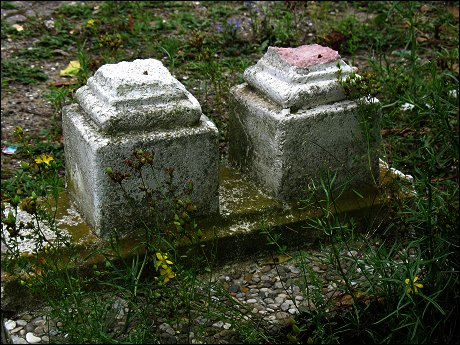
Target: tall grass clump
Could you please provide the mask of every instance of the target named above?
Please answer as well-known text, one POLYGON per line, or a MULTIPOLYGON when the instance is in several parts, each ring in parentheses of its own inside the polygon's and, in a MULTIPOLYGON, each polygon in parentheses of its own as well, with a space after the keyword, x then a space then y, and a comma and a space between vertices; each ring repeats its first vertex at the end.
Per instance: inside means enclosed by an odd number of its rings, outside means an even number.
MULTIPOLYGON (((393 30, 391 34, 404 41, 406 50, 404 58, 396 60, 384 51, 376 50, 370 61, 370 70, 341 82, 351 97, 377 96, 381 104, 382 118, 382 147, 381 158, 414 178, 410 182, 412 192, 404 194, 408 182, 396 179, 389 185, 378 185, 386 197, 387 212, 381 221, 362 224, 358 227, 352 219, 340 219, 332 212, 341 190, 333 184, 335 177, 325 173, 320 184, 312 187, 318 197, 306 201, 309 206, 319 208, 323 215, 309 225, 324 231, 331 264, 337 268, 342 293, 349 295, 353 302, 347 311, 339 315, 327 316, 324 322, 337 324, 327 332, 314 322, 315 316, 305 312, 299 319, 308 330, 318 336, 308 339, 320 342, 336 339, 340 342, 355 343, 383 342, 388 343, 430 343, 434 342, 453 343, 458 342, 459 277, 458 246, 459 203, 458 178, 459 139, 458 132, 458 77, 439 56, 446 56, 446 49, 435 54, 433 60, 425 58, 430 54, 417 38, 420 25, 429 25, 422 21, 414 4, 396 3, 386 11, 403 19, 407 30, 404 35, 393 30), (344 270, 344 261, 349 262, 344 270), (361 276, 357 281, 356 272, 361 276)), ((374 40, 380 36, 372 31, 368 35, 374 40)), ((452 49, 452 54, 458 58, 458 49, 452 49)))
MULTIPOLYGON (((52 106, 53 127, 50 134, 32 138, 17 126, 14 136, 20 167, 6 180, 2 166, 1 206, 2 238, 2 271, 15 281, 6 292, 30 300, 33 306, 42 301, 46 314, 63 322, 59 332, 50 337, 53 343, 211 343, 214 339, 207 330, 215 321, 230 325, 235 343, 459 343, 459 216, 458 7, 446 2, 200 2, 118 2, 66 5, 55 12, 55 28, 47 29, 39 18, 30 18, 22 32, 2 20, 2 39, 21 40, 28 36, 36 38, 30 49, 20 49, 2 62, 2 89, 39 83, 50 78, 38 67, 41 60, 58 57, 80 62, 80 71, 68 84, 51 86, 45 96, 52 106), (88 249, 84 255, 57 223, 60 193, 64 190, 63 146, 58 144, 60 109, 71 100, 73 93, 103 64, 145 58, 160 59, 198 99, 205 113, 219 127, 221 159, 226 157, 230 86, 243 82, 243 70, 256 62, 269 46, 291 47, 315 42, 338 50, 344 59, 354 64, 366 57, 365 69, 341 81, 349 97, 359 102, 363 133, 361 140, 367 140, 369 153, 375 152, 378 138, 378 155, 388 166, 412 177, 404 179, 375 176, 375 187, 384 200, 382 207, 369 208, 365 221, 339 215, 336 208, 346 185, 336 185, 337 175, 326 170, 319 181, 311 182, 309 198, 301 202, 319 214, 306 225, 322 233, 319 251, 331 274, 325 282, 313 268, 311 254, 299 249, 294 258, 302 273, 303 292, 308 302, 277 336, 269 335, 266 319, 251 316, 213 277, 214 257, 201 250, 200 229, 194 218, 195 207, 184 193, 167 188, 156 190, 143 183, 139 187, 145 192, 140 207, 151 215, 136 246, 127 253, 121 238, 115 235, 101 247, 88 249), (376 135, 374 126, 364 115, 378 111, 381 115, 381 132, 376 135), (22 245, 27 238, 35 241, 28 254, 23 254, 22 245), (159 196, 166 200, 161 211, 153 201, 159 196), (189 252, 183 252, 183 243, 191 244, 189 252), (20 217, 25 211, 31 216, 26 220, 20 217), (171 325, 181 332, 171 335, 171 325), (369 102, 375 96, 380 103, 369 102)), ((124 173, 107 167, 106 177, 118 184, 129 201, 132 193, 125 189, 125 179, 141 176, 155 159, 148 152, 134 151, 124 173)), ((287 253, 290 249, 280 243, 283 237, 260 224, 269 244, 278 252, 287 253)), ((2 9, 12 8, 10 2, 2 2, 2 9)))

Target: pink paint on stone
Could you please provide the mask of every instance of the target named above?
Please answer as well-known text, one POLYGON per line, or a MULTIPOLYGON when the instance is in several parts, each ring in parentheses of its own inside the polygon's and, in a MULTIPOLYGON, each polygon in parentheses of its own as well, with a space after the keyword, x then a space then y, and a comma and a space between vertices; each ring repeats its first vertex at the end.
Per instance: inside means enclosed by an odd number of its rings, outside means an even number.
POLYGON ((305 68, 310 66, 332 62, 341 58, 337 51, 333 50, 333 49, 316 44, 306 45, 300 46, 296 48, 288 48, 272 47, 273 50, 282 58, 291 65, 296 66, 301 68, 305 68))

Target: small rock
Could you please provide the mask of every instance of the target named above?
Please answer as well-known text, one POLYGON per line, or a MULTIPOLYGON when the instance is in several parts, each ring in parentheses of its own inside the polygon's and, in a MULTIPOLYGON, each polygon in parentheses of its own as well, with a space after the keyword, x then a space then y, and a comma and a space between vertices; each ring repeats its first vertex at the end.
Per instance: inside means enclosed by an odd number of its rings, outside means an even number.
POLYGON ((30 332, 26 334, 26 341, 31 344, 33 344, 37 343, 41 341, 41 338, 36 336, 31 332, 30 332))
POLYGON ((16 322, 13 320, 9 320, 4 323, 6 329, 9 331, 14 330, 12 329, 16 328, 16 322))
POLYGON ((261 277, 261 281, 269 281, 270 279, 271 278, 267 275, 262 275, 261 277))
POLYGON ((248 293, 249 292, 249 288, 244 286, 241 286, 240 289, 241 292, 244 293, 248 293))
POLYGON ((11 16, 6 19, 7 23, 11 25, 18 23, 22 23, 26 21, 28 19, 25 16, 20 14, 16 14, 16 15, 11 16))
MULTIPOLYGON (((29 322, 36 326, 40 325, 39 324, 39 321, 42 321, 43 319, 43 317, 41 316, 39 316, 34 318, 29 322)), ((44 321, 43 322, 44 324, 44 321)))
POLYGON ((265 298, 263 301, 267 304, 273 304, 274 302, 275 301, 271 298, 265 298))
POLYGON ((254 309, 255 307, 258 311, 265 310, 265 307, 258 303, 255 303, 254 305, 254 309))
POLYGON ((49 334, 52 336, 55 336, 61 333, 61 331, 57 330, 50 330, 49 334))
POLYGON ((276 319, 281 320, 285 320, 283 319, 289 318, 290 315, 288 313, 284 312, 278 312, 275 314, 276 318, 276 319))
POLYGON ((262 267, 261 272, 265 273, 271 271, 271 269, 272 269, 270 265, 266 265, 262 267))
POLYGON ((284 302, 285 298, 278 296, 275 298, 275 303, 280 304, 282 304, 284 302))
POLYGON ((270 288, 272 286, 272 282, 270 281, 264 281, 262 285, 264 289, 265 288, 270 288))
POLYGON ((282 311, 287 311, 289 309, 290 305, 290 304, 285 301, 285 302, 282 303, 280 307, 282 311))
POLYGON ((35 334, 40 335, 44 333, 44 326, 39 326, 35 327, 35 328, 33 332, 35 334))
POLYGON ((12 334, 11 339, 12 344, 28 344, 26 340, 24 338, 14 335, 13 336, 12 334))
POLYGON ((177 338, 174 336, 168 333, 162 333, 160 336, 161 343, 166 344, 176 344, 177 342, 177 338))
POLYGON ((21 326, 17 327, 16 327, 9 332, 13 333, 16 333, 23 329, 23 327, 21 326))
POLYGON ((252 280, 253 275, 251 274, 247 274, 245 275, 244 276, 244 281, 248 282, 252 280))
POLYGON ((16 322, 17 326, 21 326, 23 327, 27 325, 27 321, 22 319, 18 319, 20 320, 16 320, 16 322))
POLYGON ((324 273, 324 271, 320 269, 321 268, 317 266, 313 266, 312 270, 317 273, 324 273))
POLYGON ((30 314, 24 314, 23 316, 22 314, 22 319, 26 321, 29 321, 34 317, 30 314))
POLYGON ((214 327, 221 328, 223 327, 224 323, 223 321, 219 321, 211 325, 214 327))
POLYGON ((328 268, 328 266, 324 264, 320 264, 319 267, 320 269, 326 271, 328 268))
POLYGON ((230 277, 234 280, 239 279, 241 276, 241 272, 235 272, 231 274, 230 273, 230 277))
POLYGON ((288 309, 288 312, 292 315, 298 314, 299 312, 300 311, 296 308, 292 308, 288 309))
POLYGON ((299 269, 295 267, 291 267, 291 269, 290 269, 293 274, 298 274, 300 273, 300 269, 299 269))
POLYGON ((170 335, 175 335, 175 330, 168 324, 166 323, 164 323, 160 325, 159 328, 162 331, 169 334, 170 335))
POLYGON ((253 298, 252 299, 248 299, 246 302, 249 304, 253 304, 257 302, 257 300, 253 298))
POLYGON ((237 293, 240 289, 240 286, 235 284, 231 284, 229 287, 229 292, 237 293))

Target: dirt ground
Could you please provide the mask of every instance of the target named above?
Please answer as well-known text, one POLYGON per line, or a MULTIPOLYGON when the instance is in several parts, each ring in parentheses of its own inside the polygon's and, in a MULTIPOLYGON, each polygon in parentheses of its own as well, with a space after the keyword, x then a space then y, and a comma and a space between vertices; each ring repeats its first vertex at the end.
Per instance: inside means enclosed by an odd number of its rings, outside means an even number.
MULTIPOLYGON (((46 81, 40 81, 36 84, 25 85, 12 81, 8 87, 2 88, 1 99, 1 133, 2 147, 7 143, 14 144, 15 140, 13 132, 17 126, 21 126, 25 132, 37 135, 43 130, 51 129, 55 110, 52 103, 45 96, 51 85, 65 81, 65 77, 60 77, 59 72, 67 66, 70 61, 76 59, 76 46, 70 49, 60 50, 58 54, 54 54, 48 59, 41 59, 36 66, 31 63, 30 67, 38 67, 49 76, 46 81)), ((59 1, 10 1, 16 9, 1 9, 1 19, 12 25, 17 24, 26 26, 31 17, 37 16, 39 22, 45 22, 53 19, 53 11, 60 6, 79 2, 59 1)), ((25 35, 15 38, 1 39, 1 55, 2 61, 11 57, 17 50, 31 48, 40 38, 25 35)), ((19 155, 13 154, 9 155, 2 153, 1 157, 2 171, 2 180, 11 177, 15 170, 20 167, 19 155)), ((360 70, 365 70, 368 66, 366 52, 357 53, 354 65, 360 70)), ((355 13, 360 20, 365 21, 370 19, 366 13, 355 13)), ((99 2, 90 1, 85 4, 97 5, 99 2)))
MULTIPOLYGON (((5 142, 14 142, 13 130, 20 125, 26 133, 38 134, 44 129, 50 129, 54 111, 52 103, 44 97, 49 86, 65 79, 59 75, 60 70, 64 69, 69 62, 69 56, 76 56, 70 52, 63 52, 59 55, 54 55, 47 60, 41 60, 39 65, 29 67, 38 67, 49 76, 46 81, 40 81, 36 84, 25 85, 14 82, 10 84, 8 88, 3 88, 1 94, 1 138, 3 147, 5 142)), ((11 1, 17 9, 1 9, 1 19, 6 21, 11 25, 15 24, 24 25, 28 20, 28 16, 37 16, 40 21, 52 20, 53 11, 60 6, 71 3, 67 1, 11 1)), ((8 59, 14 52, 25 48, 32 47, 37 38, 25 36, 14 39, 1 39, 1 60, 8 59)), ((2 171, 2 179, 8 178, 20 166, 20 162, 15 156, 2 153, 1 157, 2 171)))

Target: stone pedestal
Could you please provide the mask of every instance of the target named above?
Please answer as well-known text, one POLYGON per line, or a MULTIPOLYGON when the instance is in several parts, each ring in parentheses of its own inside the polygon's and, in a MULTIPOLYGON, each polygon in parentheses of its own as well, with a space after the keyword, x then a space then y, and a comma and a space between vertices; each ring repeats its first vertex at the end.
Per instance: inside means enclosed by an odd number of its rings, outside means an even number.
MULTIPOLYGON (((139 149, 154 154, 153 169, 145 165, 143 173, 149 187, 159 191, 166 191, 168 181, 173 189, 179 193, 191 182, 194 188, 190 198, 197 207, 197 215, 215 214, 219 209, 218 190, 218 129, 202 112, 198 101, 169 72, 160 61, 150 59, 103 65, 76 93, 78 103, 63 108, 63 124, 67 190, 87 222, 98 236, 108 237, 117 232, 122 236, 143 226, 150 221, 143 200, 144 192, 139 190, 140 179, 136 174, 122 182, 127 192, 136 202, 129 201, 118 184, 111 180, 105 169, 110 166, 114 171, 130 172, 124 161, 139 149), (174 168, 171 181, 167 168, 174 168)), ((154 201, 160 206, 169 201, 160 199, 154 201)))
POLYGON ((312 180, 318 184, 321 174, 327 170, 337 174, 335 186, 346 185, 348 189, 356 189, 362 191, 378 182, 378 157, 376 153, 379 143, 379 112, 363 115, 355 101, 347 100, 343 89, 336 77, 340 68, 343 78, 353 71, 341 58, 337 52, 329 48, 314 44, 293 48, 269 47, 267 52, 256 64, 245 71, 244 78, 246 82, 231 89, 232 101, 232 110, 229 125, 229 156, 230 162, 251 178, 266 192, 283 201, 292 201, 307 197, 307 186, 312 180), (371 127, 370 144, 362 130, 365 122, 371 127))

